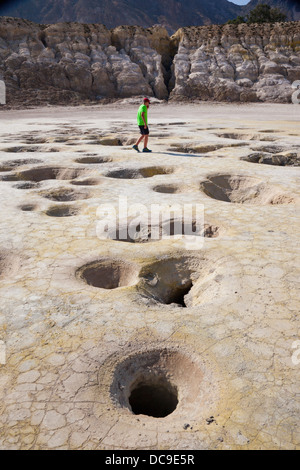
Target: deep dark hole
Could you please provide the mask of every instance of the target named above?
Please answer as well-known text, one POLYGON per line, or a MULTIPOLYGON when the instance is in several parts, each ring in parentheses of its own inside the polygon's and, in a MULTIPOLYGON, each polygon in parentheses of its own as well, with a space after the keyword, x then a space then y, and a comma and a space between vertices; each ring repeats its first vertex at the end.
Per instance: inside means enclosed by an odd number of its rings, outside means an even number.
POLYGON ((162 418, 168 416, 176 409, 178 402, 176 390, 169 384, 162 381, 154 384, 140 383, 131 393, 129 400, 130 405, 133 413, 137 415, 141 414, 157 418, 162 418))
POLYGON ((186 307, 185 300, 184 302, 184 297, 188 294, 192 287, 193 285, 191 280, 186 286, 181 288, 177 288, 168 299, 169 300, 165 303, 168 304, 170 304, 175 303, 182 306, 182 307, 186 307))

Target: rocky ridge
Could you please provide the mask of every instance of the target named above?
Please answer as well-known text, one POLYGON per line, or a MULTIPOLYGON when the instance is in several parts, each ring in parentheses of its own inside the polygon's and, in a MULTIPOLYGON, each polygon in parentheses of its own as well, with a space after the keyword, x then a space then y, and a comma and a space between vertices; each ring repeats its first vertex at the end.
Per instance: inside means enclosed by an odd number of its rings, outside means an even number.
POLYGON ((173 64, 174 86, 171 96, 178 99, 185 98, 195 98, 199 96, 205 100, 236 101, 290 102, 294 89, 291 84, 300 79, 300 22, 294 22, 290 23, 251 25, 242 24, 238 25, 212 26, 193 28, 182 28, 172 37, 172 41, 177 40, 178 48, 173 64))
POLYGON ((25 105, 92 102, 146 95, 163 100, 195 100, 285 102, 290 102, 294 91, 293 82, 300 79, 300 22, 294 22, 271 25, 241 25, 209 26, 181 28, 172 37, 160 24, 147 29, 137 26, 120 26, 111 30, 100 24, 61 23, 48 25, 41 25, 15 18, 1 17, 0 22, 0 75, 7 85, 7 105, 25 105))

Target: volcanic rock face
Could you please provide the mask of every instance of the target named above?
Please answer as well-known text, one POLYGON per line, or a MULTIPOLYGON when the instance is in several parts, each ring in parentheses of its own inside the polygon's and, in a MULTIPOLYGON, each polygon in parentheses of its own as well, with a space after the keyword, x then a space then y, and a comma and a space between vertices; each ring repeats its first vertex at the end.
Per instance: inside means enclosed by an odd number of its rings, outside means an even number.
POLYGON ((182 28, 172 38, 178 41, 178 52, 174 60, 174 87, 171 96, 177 98, 185 97, 207 99, 215 99, 221 101, 257 101, 290 102, 293 91, 292 83, 300 78, 300 23, 287 23, 285 24, 243 25, 235 26, 231 25, 196 28, 182 28))
POLYGON ((150 43, 158 36, 158 42, 169 41, 169 36, 164 28, 156 27, 148 30, 138 27, 117 28, 111 32, 104 25, 90 25, 62 23, 46 27, 23 20, 9 19, 0 21, 0 42, 1 70, 8 88, 8 101, 15 100, 41 102, 47 101, 56 102, 67 101, 76 99, 104 97, 112 98, 139 95, 156 96, 160 99, 165 99, 168 95, 164 82, 161 56, 150 43))
POLYGON ((0 21, 0 72, 7 86, 7 104, 69 103, 77 101, 122 98, 144 95, 153 96, 159 99, 198 99, 202 100, 290 102, 293 92, 292 83, 300 78, 300 26, 297 22, 272 25, 230 25, 181 28, 170 38, 165 28, 158 25, 148 29, 135 26, 121 26, 109 31, 104 25, 69 23, 61 23, 50 25, 38 25, 28 21, 2 17, 0 21))

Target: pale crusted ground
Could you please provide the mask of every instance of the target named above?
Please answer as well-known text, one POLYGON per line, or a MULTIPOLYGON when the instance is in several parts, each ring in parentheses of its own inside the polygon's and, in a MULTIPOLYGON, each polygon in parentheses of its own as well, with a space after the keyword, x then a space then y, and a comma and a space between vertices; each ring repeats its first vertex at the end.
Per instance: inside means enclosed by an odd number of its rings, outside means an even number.
POLYGON ((137 134, 135 120, 136 106, 125 104, 104 107, 50 108, 1 112, 0 193, 2 212, 0 258, 1 340, 6 344, 6 362, 0 369, 1 449, 299 449, 299 365, 292 361, 294 342, 300 340, 299 321, 299 167, 252 163, 241 159, 258 152, 297 160, 300 150, 299 107, 295 105, 154 105, 150 113, 152 155, 137 154, 131 149, 130 140, 137 134), (128 203, 204 204, 205 222, 215 236, 199 237, 204 243, 195 250, 188 249, 185 240, 176 239, 144 243, 129 243, 113 240, 99 240, 96 234, 98 204, 113 203, 117 208, 119 195, 128 197, 128 203), (161 376, 177 388, 179 402, 175 411, 163 418, 132 414, 128 402, 129 390, 134 382, 147 374, 152 377, 161 376), (151 167, 143 173, 150 177, 125 179, 106 176, 111 171, 121 170, 140 176, 138 169, 151 167), (84 274, 92 281, 120 283, 122 287, 109 290, 84 283, 84 274), (176 293, 188 284, 184 307, 175 302, 176 293), (89 272, 76 273, 80 267, 96 261, 89 272), (98 163, 91 163, 90 157, 105 157, 98 163), (227 197, 227 203, 208 195, 227 197), (86 185, 71 184, 86 179, 86 185), (119 141, 123 146, 107 145, 119 141), (47 166, 48 171, 34 169, 47 166))

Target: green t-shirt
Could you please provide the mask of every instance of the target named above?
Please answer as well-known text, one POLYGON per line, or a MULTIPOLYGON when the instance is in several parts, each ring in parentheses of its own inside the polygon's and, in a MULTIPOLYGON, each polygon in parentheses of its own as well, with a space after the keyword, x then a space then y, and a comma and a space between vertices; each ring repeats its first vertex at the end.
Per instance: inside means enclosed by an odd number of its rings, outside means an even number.
POLYGON ((144 117, 146 124, 147 125, 148 125, 147 114, 147 106, 143 104, 139 108, 137 116, 137 121, 139 126, 143 126, 145 125, 143 119, 142 120, 142 115, 143 111, 145 113, 144 117))

